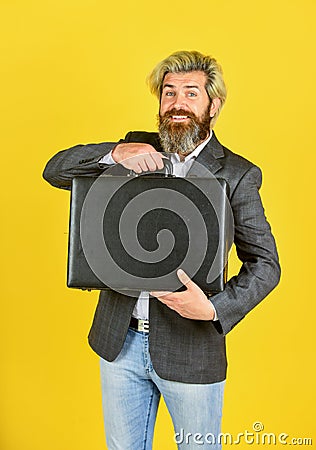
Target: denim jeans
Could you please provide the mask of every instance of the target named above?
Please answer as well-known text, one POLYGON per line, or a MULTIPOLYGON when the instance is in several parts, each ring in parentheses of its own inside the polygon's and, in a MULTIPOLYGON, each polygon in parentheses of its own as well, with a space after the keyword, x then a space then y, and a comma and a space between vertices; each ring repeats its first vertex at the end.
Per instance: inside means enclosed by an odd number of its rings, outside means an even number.
POLYGON ((221 422, 224 382, 209 384, 189 384, 166 380, 159 377, 154 370, 150 359, 149 350, 148 334, 129 329, 123 348, 119 355, 113 363, 101 359, 101 373, 103 408, 107 444, 108 450, 151 450, 154 428, 159 400, 162 394, 172 419, 175 433, 175 441, 179 449, 186 450, 206 448, 212 450, 221 450, 221 445, 216 441, 220 432, 221 422))

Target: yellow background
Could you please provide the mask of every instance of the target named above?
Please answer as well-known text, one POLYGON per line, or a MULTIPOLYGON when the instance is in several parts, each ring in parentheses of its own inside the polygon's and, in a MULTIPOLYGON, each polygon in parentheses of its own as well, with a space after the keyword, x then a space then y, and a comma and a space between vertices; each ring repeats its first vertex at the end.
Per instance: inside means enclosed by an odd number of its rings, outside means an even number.
MULTIPOLYGON (((229 374, 225 395, 223 430, 234 434, 252 429, 254 421, 262 421, 267 432, 286 433, 293 437, 312 437, 316 446, 315 423, 315 272, 314 268, 315 172, 315 0, 215 1, 208 0, 173 2, 82 0, 2 0, 0 9, 1 83, 1 292, 1 425, 0 450, 105 450, 99 386, 98 359, 85 342, 98 295, 65 288, 69 194, 52 188, 41 179, 41 173, 47 160, 57 151, 76 144, 120 139, 129 129, 155 130, 157 104, 146 88, 145 77, 157 62, 175 50, 194 49, 214 55, 222 64, 228 88, 228 100, 215 129, 220 140, 231 149, 258 164, 265 174, 262 194, 267 214, 277 240, 283 271, 280 287, 228 335, 229 374)), ((159 413, 154 450, 174 449, 170 419, 163 405, 159 413)), ((229 270, 234 271, 238 264, 232 259, 229 270)))

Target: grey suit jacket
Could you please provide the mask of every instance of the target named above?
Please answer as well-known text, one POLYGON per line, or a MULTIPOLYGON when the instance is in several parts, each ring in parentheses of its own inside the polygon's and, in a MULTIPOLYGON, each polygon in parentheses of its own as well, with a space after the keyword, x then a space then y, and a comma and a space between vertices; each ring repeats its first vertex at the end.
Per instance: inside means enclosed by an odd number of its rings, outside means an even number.
MULTIPOLYGON (((150 352, 153 366, 159 376, 166 379, 189 383, 210 383, 224 380, 226 376, 227 363, 225 341, 225 335, 277 285, 280 275, 280 269, 275 242, 265 215, 259 193, 261 182, 261 170, 245 159, 222 146, 213 132, 211 140, 198 156, 197 161, 207 167, 216 177, 225 179, 229 185, 229 197, 234 217, 234 242, 242 265, 239 273, 228 281, 223 292, 212 296, 212 301, 216 309, 219 320, 215 322, 186 319, 154 298, 150 299, 150 352)), ((125 339, 133 309, 137 299, 111 291, 101 291, 89 337, 89 343, 97 354, 109 361, 113 361, 119 354, 125 339)), ((116 143, 102 143, 100 144, 80 145, 58 153, 48 162, 43 175, 46 180, 54 186, 65 189, 71 189, 71 180, 76 175, 98 175, 108 167, 98 163, 99 159, 112 150, 116 143)), ((131 132, 121 142, 140 142, 152 144, 158 151, 162 151, 157 133, 131 132)))

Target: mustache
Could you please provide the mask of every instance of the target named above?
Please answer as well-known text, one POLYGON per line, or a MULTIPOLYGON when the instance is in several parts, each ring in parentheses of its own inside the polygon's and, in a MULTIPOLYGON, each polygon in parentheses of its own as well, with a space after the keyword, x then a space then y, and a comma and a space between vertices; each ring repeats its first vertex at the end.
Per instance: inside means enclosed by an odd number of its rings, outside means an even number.
POLYGON ((177 109, 173 108, 172 110, 165 112, 165 114, 160 116, 161 119, 165 119, 169 118, 173 116, 187 116, 188 118, 195 119, 197 118, 193 112, 187 111, 183 109, 177 109))

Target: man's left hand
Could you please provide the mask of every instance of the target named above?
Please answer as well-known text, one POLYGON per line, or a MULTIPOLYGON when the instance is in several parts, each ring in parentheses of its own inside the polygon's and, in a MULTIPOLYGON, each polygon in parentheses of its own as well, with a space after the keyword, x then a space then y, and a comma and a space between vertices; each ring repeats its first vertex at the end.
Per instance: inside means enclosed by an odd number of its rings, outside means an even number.
POLYGON ((215 312, 213 305, 203 292, 189 277, 181 268, 177 272, 178 279, 188 288, 184 291, 178 292, 156 291, 149 292, 151 295, 155 297, 171 309, 175 310, 179 314, 183 317, 196 320, 214 320, 215 312))

